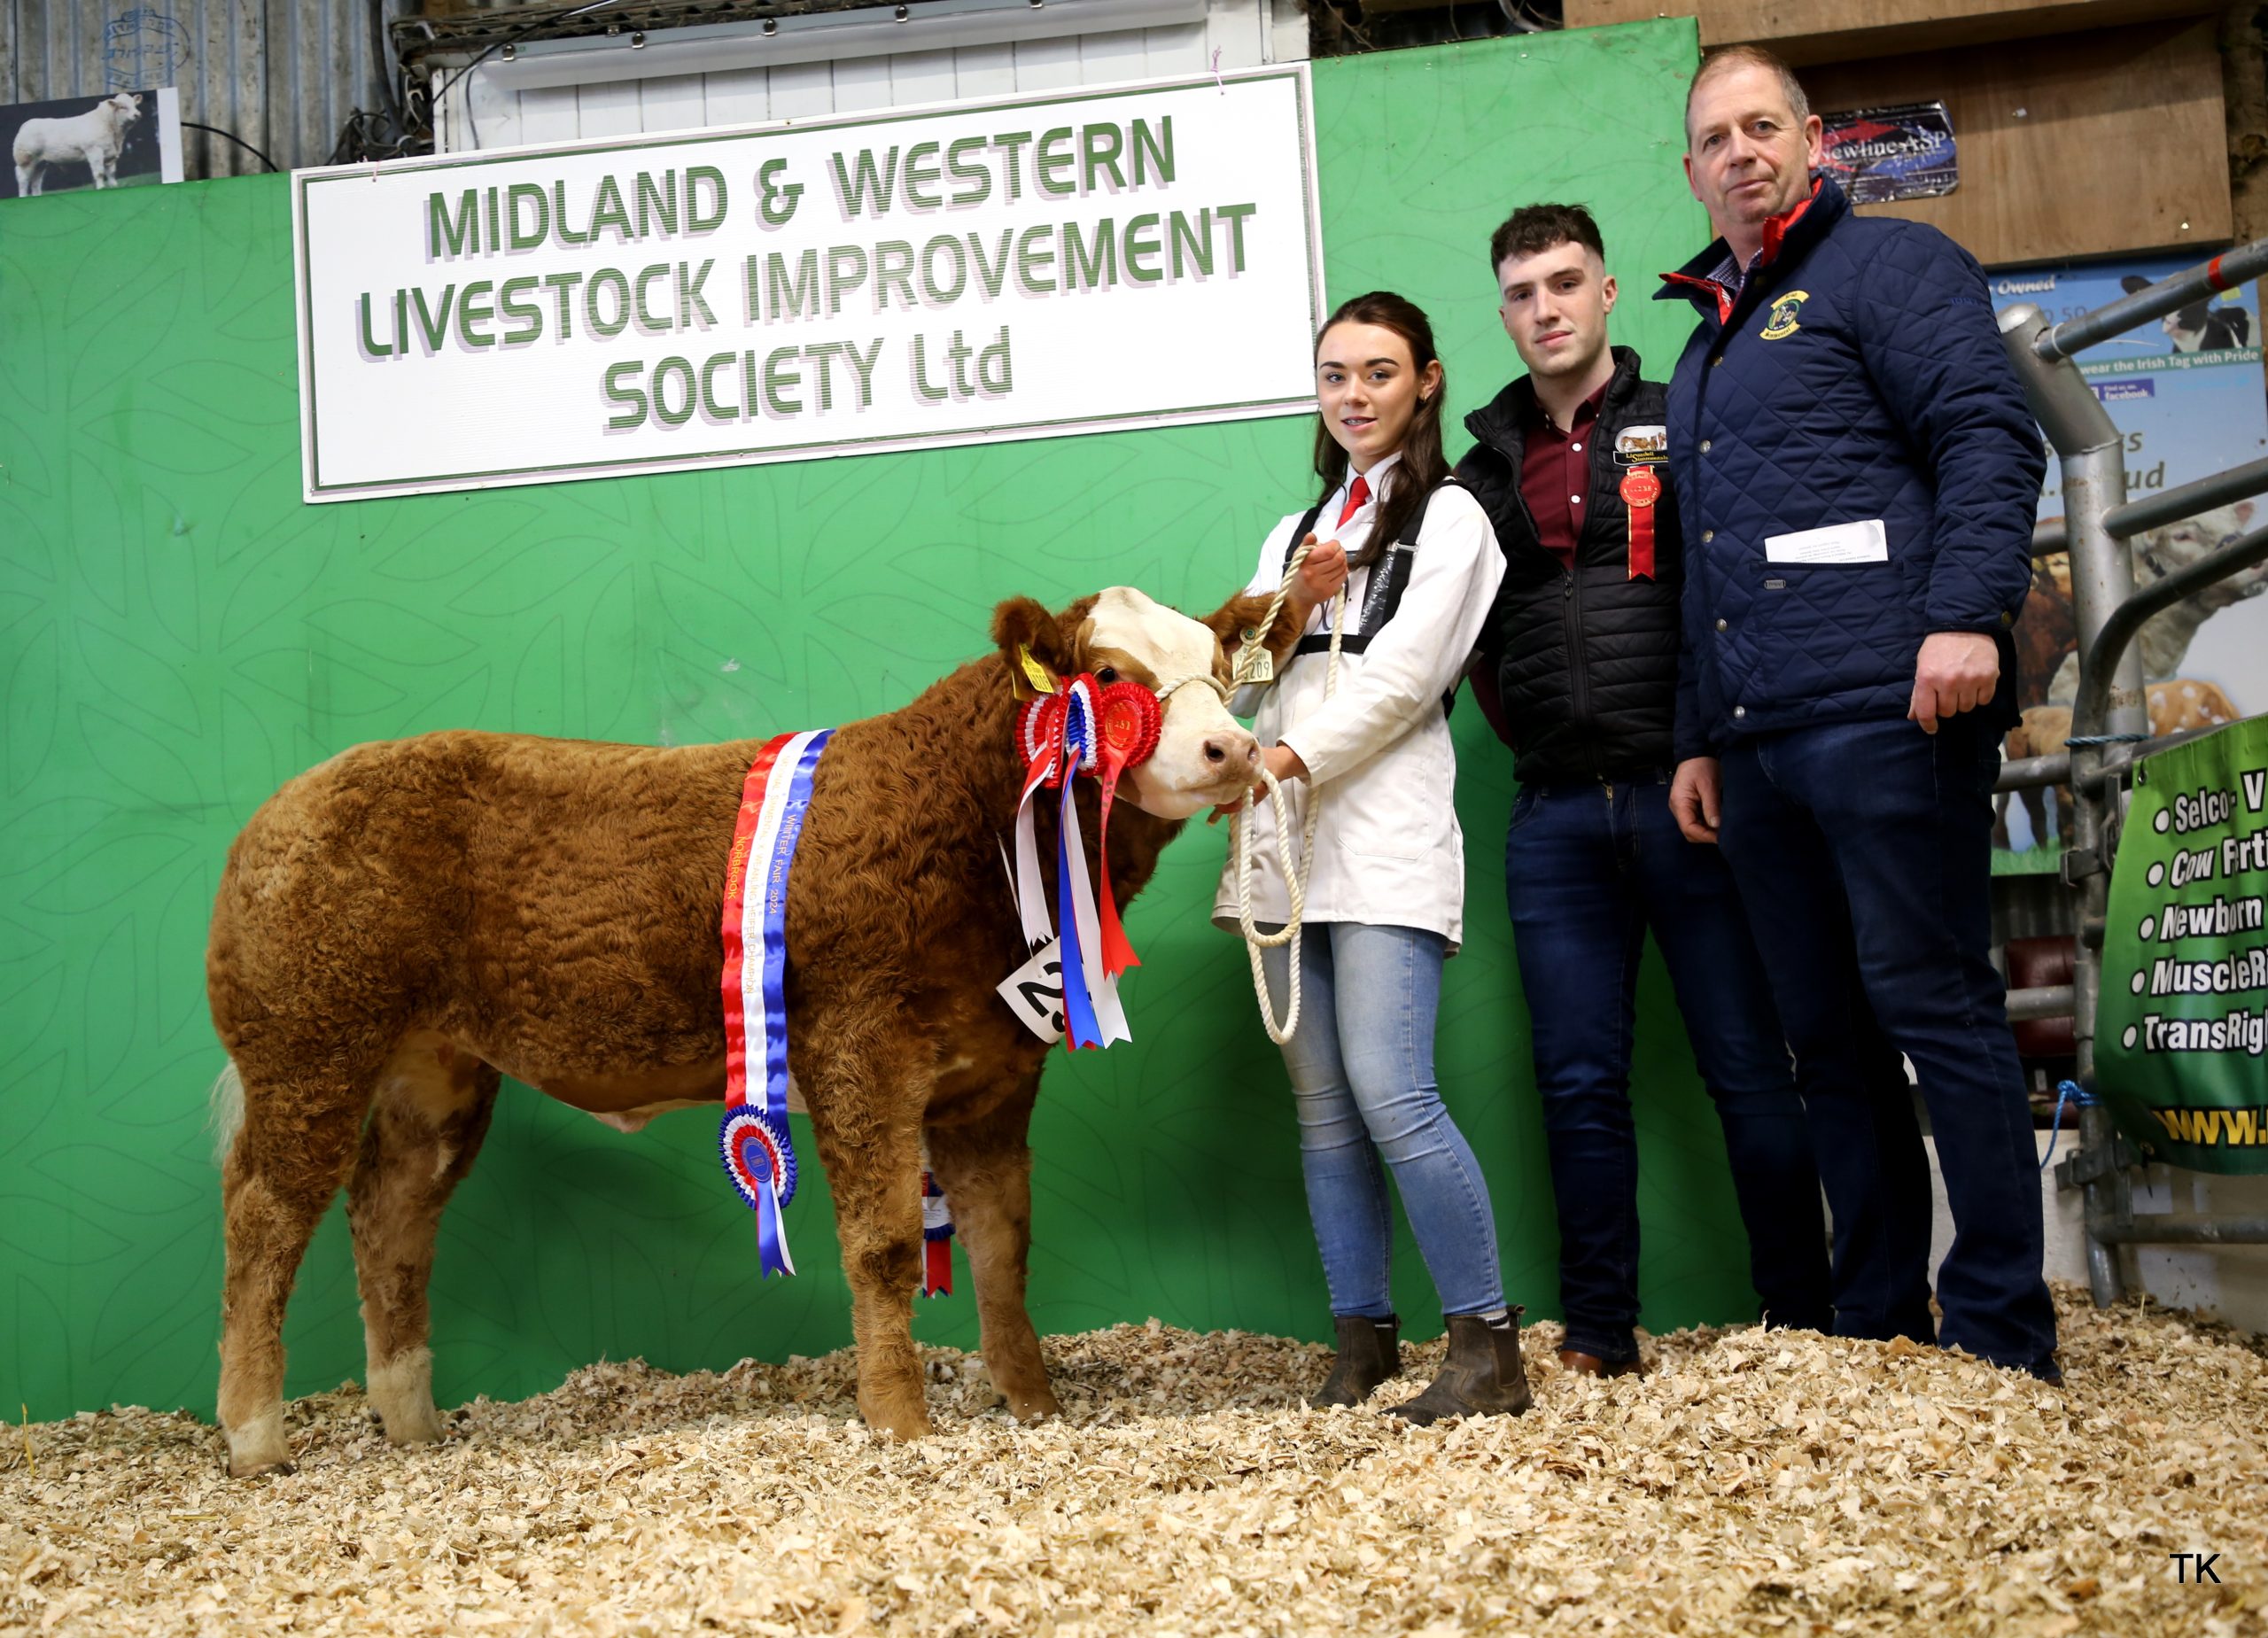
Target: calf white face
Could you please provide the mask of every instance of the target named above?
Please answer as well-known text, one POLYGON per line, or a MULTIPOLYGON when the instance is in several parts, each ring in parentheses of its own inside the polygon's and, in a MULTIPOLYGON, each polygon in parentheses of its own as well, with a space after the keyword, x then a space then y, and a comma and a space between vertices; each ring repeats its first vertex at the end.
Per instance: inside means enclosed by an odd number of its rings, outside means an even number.
POLYGON ((1221 672, 1219 644, 1210 629, 1130 587, 1112 587, 1100 592, 1079 635, 1091 671, 1107 682, 1112 674, 1163 693, 1161 737, 1153 755, 1126 775, 1120 788, 1140 809, 1157 817, 1178 820, 1217 803, 1237 800, 1249 788, 1260 762, 1256 741, 1232 718, 1211 680, 1221 672))

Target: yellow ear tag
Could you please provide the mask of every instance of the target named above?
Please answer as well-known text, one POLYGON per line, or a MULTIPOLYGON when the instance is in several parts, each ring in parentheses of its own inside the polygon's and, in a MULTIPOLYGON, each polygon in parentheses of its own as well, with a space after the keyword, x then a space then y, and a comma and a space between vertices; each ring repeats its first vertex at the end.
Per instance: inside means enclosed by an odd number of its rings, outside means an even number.
POLYGON ((1057 691, 1055 679, 1034 657, 1026 645, 1019 644, 1017 652, 1021 668, 1021 675, 1012 672, 1012 680, 1016 684, 1014 693, 1020 698, 1052 694, 1057 691))

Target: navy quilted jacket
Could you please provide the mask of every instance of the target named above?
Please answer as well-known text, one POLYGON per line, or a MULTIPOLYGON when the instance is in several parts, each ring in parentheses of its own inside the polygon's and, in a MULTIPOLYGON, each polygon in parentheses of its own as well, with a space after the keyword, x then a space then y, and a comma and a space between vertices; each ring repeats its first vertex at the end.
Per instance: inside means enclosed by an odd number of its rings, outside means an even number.
POLYGON ((2002 674, 1984 719, 2000 730, 2016 721, 2013 625, 2031 583, 2031 532, 2046 462, 2042 440, 2001 345, 1981 268, 1938 229, 1905 221, 1857 217, 1832 179, 1821 180, 1812 198, 1767 232, 1762 256, 1736 298, 1714 280, 1728 254, 1722 240, 1666 281, 1657 298, 1692 299, 1702 316, 1671 377, 1667 414, 1669 454, 1688 554, 1676 749, 1680 759, 1723 747, 1733 735, 1815 724, 1906 716, 1921 641, 1932 632, 1984 632, 1998 638, 2002 674), (1767 538, 1878 519, 1884 561, 1799 562, 1803 543, 1782 543, 1767 555, 1767 538))

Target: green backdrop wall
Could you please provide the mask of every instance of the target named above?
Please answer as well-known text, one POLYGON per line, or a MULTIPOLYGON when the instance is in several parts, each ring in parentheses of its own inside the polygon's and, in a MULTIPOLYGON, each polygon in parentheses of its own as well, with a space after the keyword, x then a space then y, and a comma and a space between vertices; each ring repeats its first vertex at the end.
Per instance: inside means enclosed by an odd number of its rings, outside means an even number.
MULTIPOLYGON (((118 1401, 211 1410, 221 1249, 205 1092, 223 1063, 205 1009, 201 949, 226 845, 279 782, 351 742, 462 726, 661 743, 757 735, 889 710, 983 645, 990 604, 1017 592, 1059 602, 1112 582, 1208 609, 1245 576, 1266 526, 1303 501, 1309 423, 1289 420, 313 508, 301 504, 287 195, 282 177, 12 201, 0 210, 0 650, 6 703, 0 776, 0 1401, 44 1417, 118 1401)), ((1135 1044, 1053 1064, 1037 1118, 1032 1308, 1044 1332, 1144 1317, 1319 1337, 1329 1325, 1281 1066, 1254 1017, 1241 949, 1205 920, 1224 836, 1200 828, 1179 842, 1130 920, 1146 963, 1128 988, 1135 1044)), ((1395 286, 1435 315, 1460 415, 1518 369, 1494 315, 1486 237, 1510 206, 1545 197, 1589 201, 1627 290, 1615 331, 1666 369, 1684 321, 1644 299, 1706 232, 1679 178, 1680 97, 1697 39, 1682 21, 1318 62, 1314 74, 1330 295, 1395 286)), ((437 1387, 443 1401, 542 1391, 582 1362, 637 1355, 677 1370, 842 1346, 850 1331, 825 1190, 809 1187, 792 1213, 800 1278, 757 1285, 751 1220, 716 1172, 711 1118, 680 1113, 630 1138, 509 1085, 481 1162, 445 1220, 435 1290, 437 1387)), ((1441 1083, 1492 1180, 1510 1292, 1538 1316, 1556 1314, 1555 1233, 1522 1006, 1501 904, 1510 760, 1470 708, 1456 717, 1470 867, 1467 952, 1450 965, 1441 1033, 1441 1083)), ((1753 1313, 1721 1142, 1657 963, 1643 981, 1636 1068, 1646 1324, 1657 1328, 1753 1313)), ((335 1209, 304 1267, 288 1326, 292 1393, 361 1377, 362 1347, 346 1233, 335 1209)), ((1436 1300, 1407 1236, 1397 1248, 1396 1300, 1420 1335, 1438 1331, 1436 1300)), ((953 1299, 917 1305, 923 1339, 974 1344, 966 1270, 953 1299)))

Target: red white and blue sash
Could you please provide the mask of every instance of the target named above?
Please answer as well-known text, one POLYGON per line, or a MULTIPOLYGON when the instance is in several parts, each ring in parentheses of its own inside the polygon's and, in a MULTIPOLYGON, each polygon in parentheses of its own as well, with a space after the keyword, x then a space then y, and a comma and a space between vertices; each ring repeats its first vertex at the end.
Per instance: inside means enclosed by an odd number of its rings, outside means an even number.
POLYGON ((833 729, 778 736, 763 746, 747 772, 726 876, 722 920, 727 1104, 719 1138, 723 1165, 736 1190, 757 1214, 761 1275, 794 1274, 782 1215, 796 1192, 797 1168, 787 1117, 788 1084, 785 912, 790 868, 809 806, 815 769, 833 729), (750 1097, 750 1080, 760 1076, 760 1097, 750 1097))

